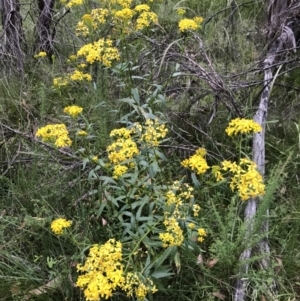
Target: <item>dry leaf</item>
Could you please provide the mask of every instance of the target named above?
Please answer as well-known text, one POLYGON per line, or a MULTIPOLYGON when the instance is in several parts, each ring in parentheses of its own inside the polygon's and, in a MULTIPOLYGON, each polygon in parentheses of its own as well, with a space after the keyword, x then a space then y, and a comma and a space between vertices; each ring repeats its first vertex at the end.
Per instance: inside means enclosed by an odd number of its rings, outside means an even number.
POLYGON ((212 295, 221 300, 225 300, 226 298, 226 296, 219 292, 213 292, 212 295))
POLYGON ((31 300, 29 299, 33 297, 31 296, 36 296, 47 293, 49 289, 56 289, 61 284, 61 280, 60 277, 57 277, 55 278, 44 285, 41 286, 28 292, 28 293, 23 300, 31 300))
POLYGON ((218 261, 218 259, 216 258, 213 259, 208 261, 207 260, 206 265, 209 269, 210 268, 214 267, 218 261))
POLYGON ((274 269, 276 273, 277 273, 282 269, 283 265, 282 259, 278 257, 275 257, 275 258, 277 262, 277 264, 274 269))
POLYGON ((199 264, 203 264, 203 258, 201 254, 200 253, 197 257, 197 259, 196 263, 199 264))

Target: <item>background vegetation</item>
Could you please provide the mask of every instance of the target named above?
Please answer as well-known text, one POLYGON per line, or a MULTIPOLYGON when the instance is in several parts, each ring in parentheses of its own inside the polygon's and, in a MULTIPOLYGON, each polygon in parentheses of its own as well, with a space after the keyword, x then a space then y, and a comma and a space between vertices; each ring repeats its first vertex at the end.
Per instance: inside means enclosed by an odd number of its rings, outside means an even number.
MULTIPOLYGON (((256 109, 263 86, 262 62, 273 38, 267 38, 269 32, 266 3, 262 1, 221 1, 217 0, 155 1, 147 3, 159 20, 140 30, 118 22, 110 16, 105 24, 89 25, 90 35, 76 35, 76 26, 83 16, 101 5, 96 1, 85 1, 82 5, 56 1, 51 12, 52 22, 48 33, 52 38, 50 48, 43 49, 38 25, 39 15, 38 3, 22 0, 19 7, 22 20, 23 39, 19 40, 23 52, 12 59, 8 56, 1 35, 0 121, 0 300, 84 300, 83 292, 75 285, 78 278, 77 263, 84 263, 93 244, 104 244, 110 237, 123 241, 127 267, 152 280, 159 291, 146 297, 153 300, 231 300, 234 285, 241 263, 239 257, 245 246, 254 246, 254 254, 249 262, 247 300, 271 300, 268 284, 275 279, 278 300, 296 300, 300 299, 299 282, 299 201, 300 125, 299 74, 297 54, 283 54, 276 62, 266 133, 266 195, 260 202, 253 236, 250 242, 244 242, 243 212, 245 205, 225 182, 216 182, 211 173, 199 176, 183 168, 180 162, 189 157, 201 146, 207 150, 206 159, 209 166, 251 155, 251 141, 232 139, 225 134, 225 129, 232 118, 243 116, 251 119, 256 109), (140 169, 129 172, 123 179, 113 179, 112 170, 107 165, 107 147, 113 140, 109 134, 113 129, 132 126, 136 121, 142 124, 149 118, 165 125, 168 131, 156 150, 146 148, 139 159, 140 169), (201 207, 198 217, 189 212, 187 220, 206 230, 207 235, 202 243, 196 242, 194 233, 185 230, 185 244, 180 247, 163 248, 158 237, 165 230, 162 221, 166 210, 163 194, 176 179, 186 183, 194 188, 194 203, 201 207), (110 39, 120 54, 120 60, 112 59, 111 65, 99 60, 88 65, 84 56, 74 58, 80 48, 101 38, 110 39), (71 147, 59 148, 36 137, 37 130, 46 124, 66 123, 73 142, 71 147), (270 210, 268 239, 271 247, 271 265, 268 271, 260 268, 261 257, 255 247, 262 237, 260 231, 264 210, 268 206, 270 210), (61 216, 72 221, 72 226, 61 236, 55 235, 50 229, 51 222, 61 216), (179 31, 178 22, 184 18, 198 17, 205 19, 196 30, 179 31), (62 111, 71 104, 83 107, 83 113, 74 119, 62 111), (91 78, 70 78, 83 62, 81 73, 90 74, 91 78), (147 196, 159 200, 156 207, 151 206, 147 196), (130 191, 140 201, 132 207, 130 191), (89 134, 83 137, 77 135, 81 129, 89 134)), ((125 293, 117 290, 110 300, 128 300, 125 293)), ((109 9, 121 9, 120 2, 110 2, 100 2, 109 9)), ((130 7, 145 3, 135 1, 130 7)))

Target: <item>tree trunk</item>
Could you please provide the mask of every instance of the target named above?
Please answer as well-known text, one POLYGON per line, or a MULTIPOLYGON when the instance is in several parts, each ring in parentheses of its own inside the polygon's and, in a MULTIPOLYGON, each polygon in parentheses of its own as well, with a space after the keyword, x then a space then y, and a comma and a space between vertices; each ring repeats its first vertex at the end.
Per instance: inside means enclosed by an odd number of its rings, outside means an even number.
POLYGON ((20 12, 20 7, 19 0, 2 0, 0 8, 1 9, 1 13, 3 30, 3 34, 1 38, 2 47, 0 55, 2 56, 2 63, 12 71, 13 67, 18 68, 15 70, 19 73, 23 73, 24 69, 24 58, 25 56, 21 46, 23 41, 22 18, 20 12))
MULTIPOLYGON (((262 126, 262 132, 254 134, 253 145, 253 160, 257 165, 259 171, 264 177, 265 171, 265 125, 267 118, 269 100, 273 78, 272 69, 272 65, 282 57, 284 50, 288 51, 292 49, 295 51, 297 35, 299 31, 297 19, 295 13, 297 8, 299 12, 300 0, 294 2, 283 0, 271 0, 269 7, 269 33, 278 37, 272 43, 264 62, 264 88, 261 95, 259 106, 253 119, 262 126)), ((248 266, 248 262, 252 252, 252 247, 247 244, 253 234, 253 226, 257 209, 259 205, 257 199, 252 199, 247 202, 245 213, 245 224, 246 228, 245 243, 245 248, 240 257, 240 268, 239 275, 235 284, 234 301, 244 301, 246 297, 247 278, 248 266)), ((267 208, 264 214, 261 231, 263 238, 258 245, 258 252, 264 257, 260 262, 260 267, 267 270, 270 266, 270 247, 268 242, 269 216, 269 209, 267 208)), ((276 284, 274 279, 271 284, 268 284, 267 293, 274 300, 276 300, 276 284)))
POLYGON ((38 43, 38 47, 39 51, 47 52, 46 53, 50 60, 52 59, 52 56, 54 52, 53 40, 54 36, 51 32, 52 16, 53 9, 55 2, 55 0, 38 0, 38 4, 39 16, 37 25, 38 43))

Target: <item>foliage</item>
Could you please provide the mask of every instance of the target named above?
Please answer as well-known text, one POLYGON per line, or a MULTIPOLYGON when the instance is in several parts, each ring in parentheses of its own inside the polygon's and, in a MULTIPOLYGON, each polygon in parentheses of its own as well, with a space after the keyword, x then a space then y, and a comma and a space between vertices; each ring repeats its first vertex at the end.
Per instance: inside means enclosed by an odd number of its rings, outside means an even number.
MULTIPOLYGON (((263 49, 257 28, 262 19, 263 4, 259 2, 244 3, 239 0, 226 6, 219 1, 155 1, 138 2, 127 0, 102 1, 94 3, 71 0, 57 1, 53 18, 57 32, 53 56, 44 51, 37 51, 33 46, 28 48, 24 78, 9 80, 1 77, 0 131, 3 136, 0 141, 1 176, 0 181, 0 233, 3 244, 0 250, 0 297, 4 300, 96 300, 108 298, 112 300, 144 299, 153 300, 230 300, 234 278, 240 265, 239 256, 244 247, 254 247, 263 237, 260 231, 266 208, 271 208, 269 236, 272 245, 273 267, 264 271, 258 267, 263 256, 255 254, 250 260, 248 295, 252 301, 268 297, 267 284, 272 277, 278 281, 279 301, 298 297, 298 214, 299 124, 284 118, 285 112, 275 98, 281 98, 281 88, 274 87, 274 101, 271 106, 271 120, 267 125, 268 160, 266 180, 262 178, 251 158, 250 142, 252 133, 262 130, 251 118, 259 90, 253 82, 260 76, 250 70, 263 49), (243 224, 243 210, 249 197, 259 197, 260 205, 252 238, 245 242, 246 229, 243 224), (234 118, 241 111, 246 118, 234 118)), ((294 99, 285 109, 295 119, 299 99, 296 89, 284 95, 284 103, 294 99)), ((24 17, 25 34, 30 42, 35 15, 24 17)), ((282 78, 282 85, 294 83, 297 79, 282 78)), ((28 4, 22 3, 21 10, 24 16, 28 4)))

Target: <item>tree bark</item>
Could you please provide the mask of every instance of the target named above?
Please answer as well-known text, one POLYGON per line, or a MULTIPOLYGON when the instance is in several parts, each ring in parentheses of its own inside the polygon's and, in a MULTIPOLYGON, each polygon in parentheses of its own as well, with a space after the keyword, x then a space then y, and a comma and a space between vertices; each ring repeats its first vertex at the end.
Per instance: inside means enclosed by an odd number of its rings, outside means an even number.
POLYGON ((17 72, 23 73, 24 69, 24 59, 25 55, 22 49, 23 36, 22 25, 22 18, 20 12, 20 7, 19 0, 2 0, 0 5, 2 19, 3 33, 1 40, 3 46, 1 50, 1 55, 3 58, 2 62, 6 63, 6 67, 8 65, 11 70, 13 66, 17 68, 17 72))
POLYGON ((47 52, 46 53, 50 60, 51 60, 52 56, 54 52, 53 40, 54 38, 53 34, 51 33, 52 17, 53 9, 55 2, 55 0, 36 0, 38 1, 38 5, 39 15, 37 24, 38 44, 39 51, 47 52))

